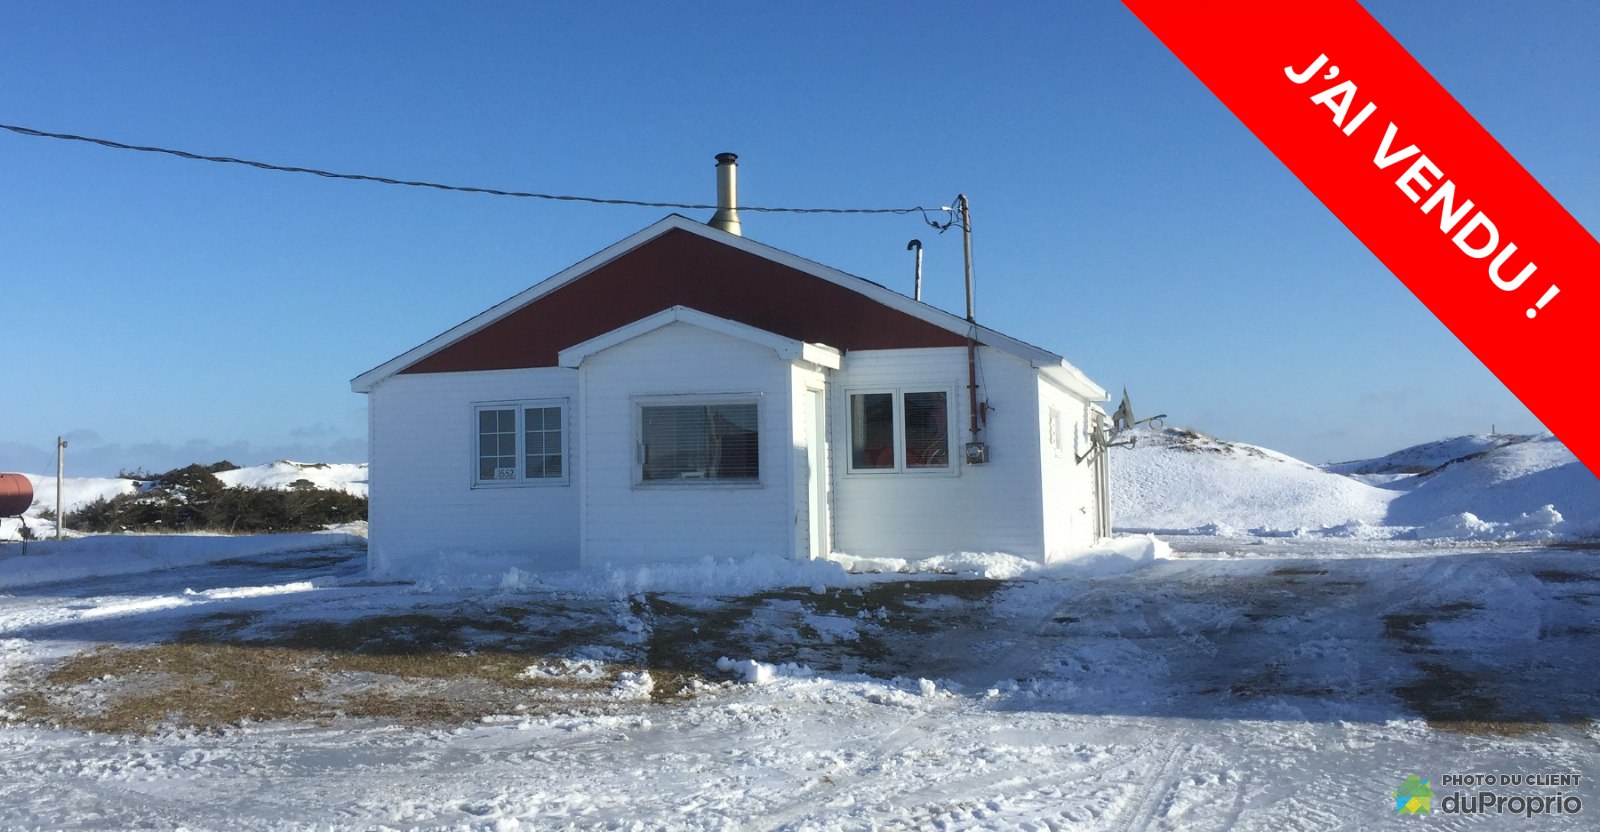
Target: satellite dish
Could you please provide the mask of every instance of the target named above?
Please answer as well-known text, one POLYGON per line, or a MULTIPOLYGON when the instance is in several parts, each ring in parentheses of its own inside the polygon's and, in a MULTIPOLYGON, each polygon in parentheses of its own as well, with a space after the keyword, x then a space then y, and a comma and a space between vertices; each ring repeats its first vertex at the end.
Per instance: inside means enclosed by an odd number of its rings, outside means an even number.
POLYGON ((1122 399, 1120 404, 1113 414, 1113 428, 1117 433, 1131 428, 1137 424, 1129 395, 1124 387, 1122 399))

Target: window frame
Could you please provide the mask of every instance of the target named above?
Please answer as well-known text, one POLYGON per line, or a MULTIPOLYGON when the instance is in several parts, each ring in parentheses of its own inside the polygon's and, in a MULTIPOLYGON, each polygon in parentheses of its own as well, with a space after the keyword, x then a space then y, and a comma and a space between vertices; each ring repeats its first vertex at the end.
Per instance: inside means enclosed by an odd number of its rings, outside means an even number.
POLYGON ((632 466, 632 488, 646 490, 757 489, 766 487, 770 459, 763 446, 764 421, 766 414, 764 395, 759 392, 737 392, 733 393, 694 393, 632 396, 632 429, 634 448, 632 466), (726 479, 691 478, 646 480, 644 476, 645 446, 643 432, 644 410, 648 407, 687 407, 728 404, 749 404, 755 406, 757 476, 753 478, 726 479))
POLYGON ((956 476, 960 469, 957 451, 957 404, 954 385, 920 384, 851 387, 843 390, 843 407, 845 474, 852 477, 859 476, 866 477, 896 475, 925 476, 956 476), (947 464, 943 466, 908 466, 905 395, 920 393, 944 393, 946 406, 946 422, 947 464), (855 466, 854 447, 855 432, 853 400, 856 395, 891 394, 893 418, 893 449, 894 465, 887 467, 859 468, 855 466))
POLYGON ((565 398, 546 398, 497 401, 473 402, 471 409, 471 430, 470 481, 472 489, 488 489, 534 487, 563 487, 571 484, 571 433, 569 400, 565 398), (509 479, 484 479, 480 477, 481 445, 482 434, 480 426, 481 414, 485 411, 497 411, 510 410, 514 411, 515 466, 517 477, 509 479), (527 477, 527 461, 526 412, 531 409, 543 409, 556 408, 560 411, 560 453, 562 474, 558 477, 527 477))

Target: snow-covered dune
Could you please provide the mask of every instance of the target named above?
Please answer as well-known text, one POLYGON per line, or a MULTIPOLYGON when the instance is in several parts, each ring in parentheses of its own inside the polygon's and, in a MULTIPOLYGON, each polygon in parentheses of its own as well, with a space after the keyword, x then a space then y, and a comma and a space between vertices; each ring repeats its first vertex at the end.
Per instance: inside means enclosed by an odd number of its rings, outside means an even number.
MULTIPOLYGON (((67 512, 100 499, 107 499, 136 490, 137 483, 130 479, 97 477, 64 477, 62 481, 62 503, 67 512)), ((44 509, 54 510, 56 497, 56 477, 25 474, 34 491, 34 504, 28 513, 30 517, 44 509)))
POLYGON ((1455 437, 1416 445, 1376 458, 1327 464, 1320 467, 1332 473, 1348 475, 1377 475, 1420 474, 1469 456, 1533 438, 1528 436, 1501 434, 1476 434, 1455 437))
POLYGON ((1382 523, 1395 493, 1328 472, 1288 456, 1256 446, 1223 440, 1185 429, 1138 430, 1136 447, 1114 449, 1110 456, 1113 522, 1119 530, 1185 530, 1206 527, 1225 527, 1242 530, 1293 530, 1382 523))
POLYGON ((1511 442, 1453 461, 1418 477, 1393 484, 1400 492, 1391 505, 1387 520, 1390 525, 1427 525, 1469 513, 1479 520, 1525 527, 1542 524, 1562 536, 1600 537, 1600 482, 1557 438, 1547 435, 1511 442), (1547 505, 1560 517, 1559 521, 1546 510, 1547 505))
POLYGON ((1185 429, 1139 430, 1137 446, 1112 450, 1111 461, 1114 522, 1119 530, 1158 530, 1229 534, 1235 531, 1303 530, 1341 536, 1517 540, 1600 538, 1600 483, 1555 436, 1478 435, 1457 437, 1407 448, 1381 458, 1316 467, 1279 453, 1185 429))
POLYGON ((215 475, 227 486, 288 489, 296 482, 304 480, 319 488, 344 491, 355 496, 367 496, 368 465, 364 463, 303 463, 285 460, 280 460, 271 463, 221 472, 215 475))

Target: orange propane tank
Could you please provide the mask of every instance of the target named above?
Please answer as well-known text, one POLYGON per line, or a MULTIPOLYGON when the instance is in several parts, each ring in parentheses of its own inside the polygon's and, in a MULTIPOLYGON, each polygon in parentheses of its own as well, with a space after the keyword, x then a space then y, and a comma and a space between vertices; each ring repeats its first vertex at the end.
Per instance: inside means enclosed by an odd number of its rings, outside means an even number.
POLYGON ((32 504, 34 492, 30 481, 23 474, 9 473, 0 473, 0 517, 22 516, 32 504))

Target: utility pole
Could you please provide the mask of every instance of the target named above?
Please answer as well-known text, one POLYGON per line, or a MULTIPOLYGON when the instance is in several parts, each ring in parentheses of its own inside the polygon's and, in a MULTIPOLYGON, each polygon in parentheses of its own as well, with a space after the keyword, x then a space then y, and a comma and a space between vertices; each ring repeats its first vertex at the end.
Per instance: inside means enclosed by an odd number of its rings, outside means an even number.
POLYGON ((55 540, 61 540, 64 523, 63 504, 62 494, 63 488, 62 484, 64 472, 64 451, 67 446, 64 437, 58 436, 57 445, 56 507, 55 540))

